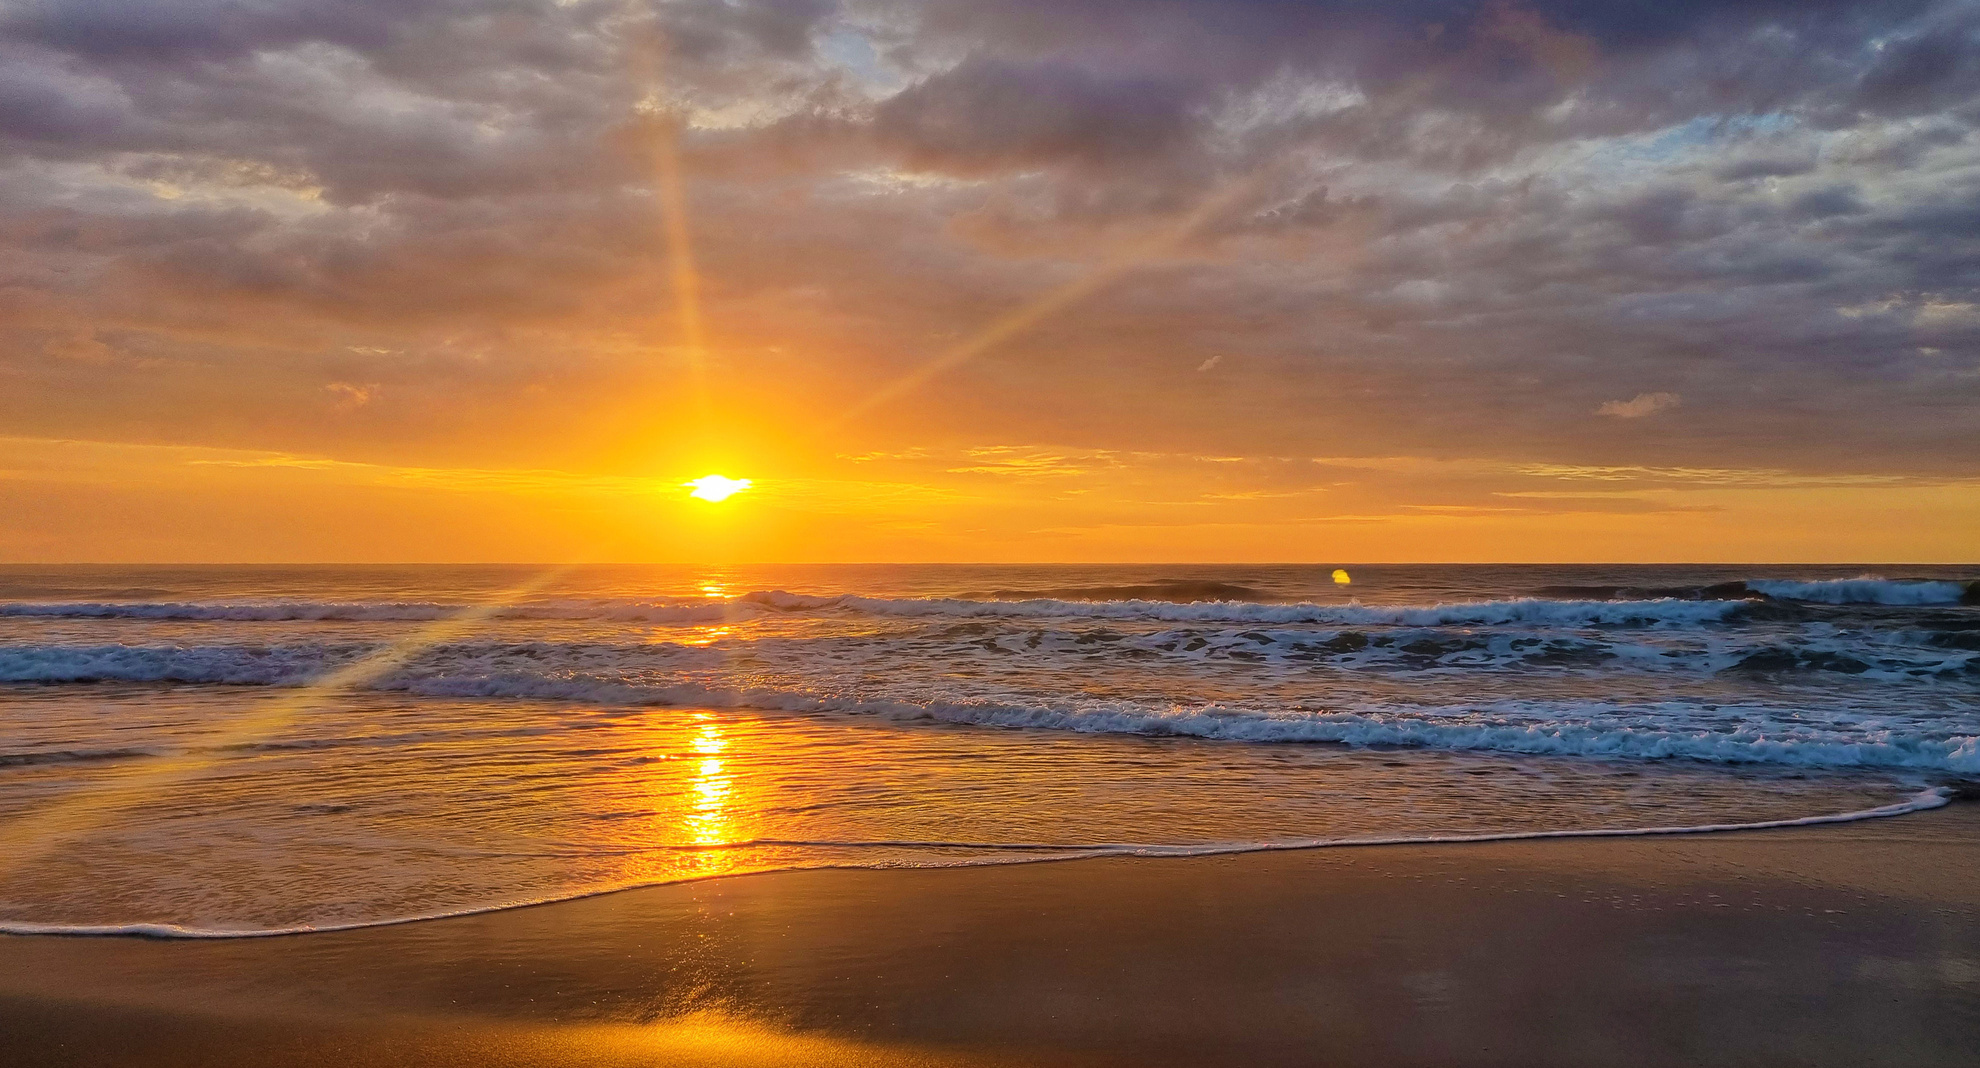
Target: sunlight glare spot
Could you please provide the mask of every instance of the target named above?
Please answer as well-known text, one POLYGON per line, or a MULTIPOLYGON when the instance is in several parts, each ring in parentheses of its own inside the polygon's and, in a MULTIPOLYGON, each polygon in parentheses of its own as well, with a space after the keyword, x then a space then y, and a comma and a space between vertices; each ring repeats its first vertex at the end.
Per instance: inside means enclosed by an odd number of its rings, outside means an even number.
POLYGON ((724 501, 738 493, 750 488, 752 480, 746 478, 732 479, 720 474, 710 474, 681 484, 686 488, 691 488, 690 497, 710 502, 719 502, 724 501))
MULTIPOLYGON (((680 644, 695 646, 702 646, 709 645, 724 637, 728 636, 734 632, 734 628, 729 626, 708 626, 696 628, 694 636, 680 639, 680 644)), ((661 638, 655 640, 674 640, 671 638, 661 638)))

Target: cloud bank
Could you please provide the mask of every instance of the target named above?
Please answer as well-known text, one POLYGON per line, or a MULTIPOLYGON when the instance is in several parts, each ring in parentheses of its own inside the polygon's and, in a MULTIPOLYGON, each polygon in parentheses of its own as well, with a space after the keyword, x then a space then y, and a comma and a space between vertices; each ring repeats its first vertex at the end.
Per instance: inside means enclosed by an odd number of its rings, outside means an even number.
POLYGON ((1125 0, 610 0, 16 0, 0 10, 0 427, 27 436, 269 449, 414 464, 611 466, 610 436, 684 419, 697 356, 679 335, 655 153, 677 151, 695 256, 708 375, 736 434, 802 436, 1042 293, 1139 254, 1123 279, 860 419, 814 453, 1046 441, 1073 448, 1284 456, 1419 456, 1592 467, 1731 468, 1910 478, 1970 476, 1980 432, 1980 5, 1952 0, 1752 2, 1125 0), (1181 242, 1136 254, 1207 200, 1243 191, 1181 242))

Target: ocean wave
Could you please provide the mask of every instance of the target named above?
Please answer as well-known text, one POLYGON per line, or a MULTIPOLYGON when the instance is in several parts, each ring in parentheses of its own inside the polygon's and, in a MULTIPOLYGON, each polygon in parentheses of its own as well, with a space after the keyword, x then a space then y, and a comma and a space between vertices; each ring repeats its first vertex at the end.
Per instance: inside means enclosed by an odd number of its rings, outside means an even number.
POLYGON ((1747 580, 1747 586, 1772 598, 1836 605, 1865 604, 1902 606, 1971 603, 1980 597, 1980 582, 1968 583, 1937 580, 1891 580, 1870 576, 1860 578, 1810 581, 1775 580, 1747 580))
MULTIPOLYGON (((839 848, 978 848, 989 855, 894 866, 945 868, 1073 861, 1103 857, 1146 857, 1179 858, 1322 849, 1475 844, 1516 841, 1676 836, 1785 829, 1850 823, 1903 816, 1944 807, 1955 796, 1952 787, 1932 787, 1890 804, 1845 812, 1761 821, 1667 826, 1574 828, 1440 835, 1412 835, 1290 839, 1200 844, 1120 843, 1073 844, 1017 843, 822 842, 806 844, 839 848)), ((342 923, 258 928, 204 927, 163 923, 89 924, 0 920, 0 933, 31 936, 144 938, 172 940, 230 940, 341 932, 462 918, 655 887, 731 876, 716 875, 641 881, 562 894, 449 910, 342 923)), ((843 862, 805 866, 811 869, 862 869, 870 865, 843 862)), ((762 875, 770 872, 755 870, 741 874, 762 875)))
MULTIPOLYGON (((998 694, 959 699, 932 695, 909 680, 898 686, 873 682, 858 667, 836 676, 781 678, 770 674, 658 670, 624 662, 611 646, 547 663, 526 647, 476 647, 407 665, 368 684, 365 689, 458 699, 529 699, 625 706, 732 707, 804 713, 828 712, 1085 733, 1188 737, 1215 740, 1488 751, 1611 759, 1681 759, 1727 764, 1769 764, 1840 768, 1903 768, 1959 774, 1980 773, 1980 740, 1967 718, 1923 719, 1890 704, 1825 712, 1803 705, 1722 707, 1677 700, 1622 702, 1587 699, 1504 698, 1449 705, 1389 703, 1322 711, 1286 710, 1280 701, 1253 708, 1242 703, 1166 702, 998 694)), ((365 646, 12 649, 0 656, 0 680, 19 682, 168 682, 301 687, 371 651, 365 646)))
MULTIPOLYGON (((1480 675, 1504 678, 1573 674, 1608 677, 1825 672, 1925 686, 1963 685, 1980 679, 1980 650, 1922 640, 1874 642, 1830 636, 1793 640, 1772 636, 1632 640, 1628 634, 1565 635, 1533 630, 1452 628, 1322 629, 1183 627, 1149 631, 962 624, 903 636, 725 637, 708 643, 642 642, 458 642, 433 646, 411 657, 398 673, 401 677, 575 676, 617 678, 783 676, 822 686, 884 672, 901 682, 977 660, 998 673, 1028 670, 1047 690, 1105 667, 1143 672, 1158 663, 1189 672, 1191 665, 1243 667, 1259 681, 1302 677, 1315 668, 1403 677, 1480 675)), ((371 642, 283 644, 136 645, 0 645, 0 682, 50 684, 119 682, 298 686, 384 648, 371 642)))
POLYGON ((177 683, 268 686, 305 685, 334 668, 353 661, 374 650, 371 646, 302 644, 289 646, 151 647, 115 646, 82 647, 38 646, 0 649, 0 683, 80 683, 84 682, 177 683))
MULTIPOLYGON (((829 677, 926 677, 975 660, 992 673, 1029 672, 1047 689, 1108 669, 1227 670, 1243 664, 1258 683, 1306 677, 1315 669, 1396 676, 1599 676, 1619 679, 1674 675, 1822 673, 1911 685, 1962 686, 1980 682, 1980 631, 1905 627, 1862 631, 1820 623, 1794 628, 1563 628, 1548 622, 1478 626, 1480 618, 1508 619, 1516 613, 1466 611, 1422 613, 1433 621, 1455 614, 1462 622, 1409 625, 1393 621, 1419 617, 1415 610, 1383 613, 1381 624, 1237 623, 1213 619, 1137 627, 1114 625, 1113 617, 927 617, 922 625, 906 629, 803 632, 736 630, 672 642, 660 634, 579 636, 578 640, 503 640, 495 635, 432 645, 411 656, 401 674, 485 676, 521 673, 652 678, 657 675, 780 675, 820 683, 829 677)), ((0 683, 160 682, 281 685, 303 682, 385 648, 378 637, 260 643, 241 639, 253 631, 240 631, 208 642, 148 644, 0 644, 0 683)))
POLYGON ((1751 587, 1744 581, 1731 581, 1706 585, 1666 587, 1645 587, 1610 585, 1558 585, 1542 587, 1534 591, 1536 596, 1552 599, 1613 601, 1670 599, 1683 600, 1733 600, 1766 599, 1767 595, 1751 587))
POLYGON ((1777 721, 1725 729, 1686 722, 1695 709, 1687 706, 1609 706, 1585 701, 1569 709, 1538 701, 1510 701, 1454 710, 1442 719, 1427 709, 1408 707, 1350 712, 1268 712, 1212 706, 1163 709, 1128 705, 1076 707, 1026 706, 968 702, 934 703, 911 710, 896 707, 871 709, 947 721, 987 725, 1273 743, 1295 742, 1639 760, 1682 759, 1721 764, 1768 764, 1828 768, 1902 768, 1964 775, 1980 772, 1980 736, 1933 737, 1880 728, 1866 729, 1777 721))
POLYGON ((1182 603, 1208 601, 1246 602, 1281 600, 1257 589, 1237 584, 1208 580, 1159 580, 1141 584, 1055 587, 1033 589, 1000 589, 977 595, 969 595, 969 600, 1164 601, 1182 603))

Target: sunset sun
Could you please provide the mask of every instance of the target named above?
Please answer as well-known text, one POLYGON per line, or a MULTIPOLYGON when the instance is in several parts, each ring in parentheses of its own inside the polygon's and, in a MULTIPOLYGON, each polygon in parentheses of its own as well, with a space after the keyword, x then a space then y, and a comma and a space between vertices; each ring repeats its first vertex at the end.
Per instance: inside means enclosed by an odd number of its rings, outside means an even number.
POLYGON ((719 474, 710 474, 683 483, 683 487, 690 488, 690 497, 709 502, 722 502, 751 487, 752 480, 745 478, 732 478, 719 474))

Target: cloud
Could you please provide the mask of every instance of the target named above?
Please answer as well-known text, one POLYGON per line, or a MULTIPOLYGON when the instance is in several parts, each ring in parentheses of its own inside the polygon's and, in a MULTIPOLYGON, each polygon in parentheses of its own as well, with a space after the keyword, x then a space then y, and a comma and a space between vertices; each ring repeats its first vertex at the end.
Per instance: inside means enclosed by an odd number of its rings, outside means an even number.
POLYGON ((364 406, 376 397, 380 390, 379 383, 354 384, 343 382, 332 382, 325 387, 326 391, 338 396, 340 407, 354 408, 364 406))
POLYGON ((1605 402, 1596 409, 1597 414, 1623 419, 1640 419, 1681 406, 1681 398, 1678 394, 1667 392, 1641 393, 1626 401, 1614 400, 1605 402))
POLYGON ((1257 182, 1257 196, 1095 294, 858 423, 868 438, 829 445, 855 455, 991 439, 1061 441, 1093 450, 1302 455, 1497 455, 1581 467, 1838 469, 1922 476, 1960 468, 1980 419, 1980 150, 1975 15, 1955 0, 1684 3, 1188 0, 1153 7, 1114 0, 700 0, 647 6, 590 0, 201 0, 173 5, 45 0, 0 14, 0 420, 33 434, 217 443, 301 453, 444 454, 497 468, 574 427, 646 426, 684 409, 684 354, 654 185, 658 139, 678 142, 708 341, 707 375, 736 397, 738 436, 856 403, 973 331, 1138 247, 1237 177, 1257 182), (1634 420, 1672 409, 1683 393, 1686 435, 1625 442, 1586 413, 1634 420), (355 408, 364 420, 327 417, 323 382, 355 408), (1234 351, 1244 374, 1204 375, 1234 351))
POLYGON ((1109 76, 1071 65, 974 59, 918 83, 886 100, 875 112, 874 128, 883 143, 901 150, 911 166, 970 174, 1004 168, 1062 164, 1106 167, 1162 158, 1176 150, 1190 123, 1187 86, 1159 76, 1109 76))

